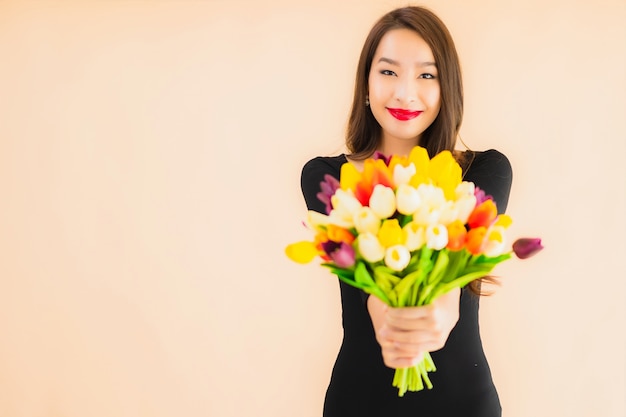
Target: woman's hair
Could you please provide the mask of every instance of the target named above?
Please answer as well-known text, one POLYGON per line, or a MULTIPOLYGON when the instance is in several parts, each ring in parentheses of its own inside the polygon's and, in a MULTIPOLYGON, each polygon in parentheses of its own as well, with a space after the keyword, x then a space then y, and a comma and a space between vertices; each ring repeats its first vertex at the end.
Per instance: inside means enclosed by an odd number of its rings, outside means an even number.
POLYGON ((357 69, 354 98, 348 122, 346 144, 352 159, 364 159, 372 155, 379 146, 382 138, 382 129, 365 103, 368 92, 368 81, 373 58, 383 36, 392 29, 407 29, 412 30, 425 40, 431 49, 437 66, 441 98, 441 106, 438 116, 430 126, 422 133, 420 146, 425 147, 431 157, 444 150, 453 151, 462 120, 463 106, 463 92, 459 59, 451 36, 442 21, 430 11, 421 7, 407 7, 394 10, 383 16, 372 28, 366 40, 361 53, 357 69))

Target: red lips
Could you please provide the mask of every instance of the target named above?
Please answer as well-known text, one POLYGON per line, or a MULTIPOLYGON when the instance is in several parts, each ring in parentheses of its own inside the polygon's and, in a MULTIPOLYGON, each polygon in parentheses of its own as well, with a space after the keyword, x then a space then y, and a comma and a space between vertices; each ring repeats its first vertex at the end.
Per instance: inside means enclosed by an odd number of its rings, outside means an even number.
POLYGON ((402 109, 388 108, 387 109, 392 116, 399 120, 404 121, 410 120, 419 116, 422 112, 423 111, 415 111, 402 109))

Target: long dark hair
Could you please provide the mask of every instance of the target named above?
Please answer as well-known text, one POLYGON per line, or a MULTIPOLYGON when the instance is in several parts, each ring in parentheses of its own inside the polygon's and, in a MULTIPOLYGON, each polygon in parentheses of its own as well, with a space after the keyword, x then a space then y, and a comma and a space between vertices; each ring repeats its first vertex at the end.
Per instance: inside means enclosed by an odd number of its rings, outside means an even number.
POLYGON ((382 37, 389 31, 395 29, 409 29, 414 31, 425 40, 431 49, 437 66, 440 85, 441 106, 437 119, 422 133, 420 145, 426 148, 431 157, 444 150, 453 151, 462 120, 463 106, 463 90, 459 59, 451 36, 444 24, 433 12, 421 7, 407 7, 394 10, 386 14, 374 25, 365 41, 360 57, 357 69, 354 97, 347 127, 346 145, 353 159, 364 159, 372 155, 379 146, 382 138, 382 129, 365 103, 368 90, 368 80, 373 58, 382 37))
MULTIPOLYGON (((396 29, 408 29, 414 31, 425 40, 431 49, 437 66, 441 98, 441 105, 439 113, 435 120, 421 135, 420 146, 426 148, 431 158, 443 150, 452 151, 465 172, 473 160, 473 152, 455 152, 455 147, 463 116, 463 90, 460 63, 452 37, 443 22, 431 11, 422 7, 413 6, 396 9, 388 13, 376 22, 365 41, 358 63, 353 101, 347 127, 346 144, 352 159, 361 160, 370 157, 378 148, 382 139, 382 129, 365 103, 368 92, 368 82, 372 61, 381 39, 388 31, 396 29)), ((498 285, 498 280, 491 275, 470 283, 469 288, 475 294, 489 295, 481 287, 482 282, 498 285)))

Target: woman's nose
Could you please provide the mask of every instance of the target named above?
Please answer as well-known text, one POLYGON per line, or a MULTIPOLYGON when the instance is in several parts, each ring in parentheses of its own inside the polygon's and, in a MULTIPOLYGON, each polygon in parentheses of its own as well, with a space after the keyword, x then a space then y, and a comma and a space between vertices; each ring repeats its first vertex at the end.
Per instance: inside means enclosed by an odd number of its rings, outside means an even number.
POLYGON ((418 87, 416 82, 408 77, 404 77, 399 79, 396 85, 395 97, 400 103, 407 104, 415 102, 417 99, 418 87))

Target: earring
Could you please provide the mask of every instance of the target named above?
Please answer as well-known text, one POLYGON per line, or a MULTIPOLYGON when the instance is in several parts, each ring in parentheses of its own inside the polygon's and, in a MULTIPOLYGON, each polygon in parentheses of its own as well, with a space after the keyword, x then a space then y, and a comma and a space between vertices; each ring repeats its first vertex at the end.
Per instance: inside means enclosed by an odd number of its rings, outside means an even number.
POLYGON ((365 103, 365 105, 366 107, 370 105, 369 96, 366 96, 365 103))

